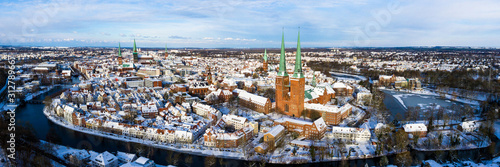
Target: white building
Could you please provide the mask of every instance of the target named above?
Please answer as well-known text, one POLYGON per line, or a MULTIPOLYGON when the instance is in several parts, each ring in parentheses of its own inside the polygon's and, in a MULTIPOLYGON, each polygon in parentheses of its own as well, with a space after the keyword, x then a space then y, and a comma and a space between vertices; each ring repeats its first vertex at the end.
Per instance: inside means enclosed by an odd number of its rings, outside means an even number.
POLYGON ((222 118, 225 122, 226 124, 234 126, 235 129, 240 129, 248 125, 248 123, 247 118, 234 115, 223 115, 222 118))
POLYGON ((137 158, 135 154, 128 153, 117 151, 117 156, 116 156, 121 163, 125 163, 132 162, 137 158))
POLYGON ((193 102, 192 106, 193 110, 196 114, 206 118, 211 119, 210 116, 211 115, 215 116, 216 118, 216 120, 222 116, 222 113, 216 109, 208 105, 202 104, 197 102, 193 102))
POLYGON ((117 167, 118 165, 118 158, 112 154, 106 151, 97 156, 91 160, 92 162, 92 166, 97 167, 117 167))
POLYGON ((345 127, 333 126, 332 129, 332 133, 330 137, 344 139, 358 141, 366 141, 370 140, 371 134, 369 129, 367 125, 365 124, 363 124, 361 128, 349 127, 345 127))
POLYGON ((467 132, 472 132, 476 130, 480 127, 480 123, 475 121, 465 121, 467 122, 462 122, 461 125, 462 131, 467 132))
POLYGON ((191 143, 193 140, 193 133, 188 131, 178 130, 176 130, 175 133, 175 140, 177 141, 191 143))

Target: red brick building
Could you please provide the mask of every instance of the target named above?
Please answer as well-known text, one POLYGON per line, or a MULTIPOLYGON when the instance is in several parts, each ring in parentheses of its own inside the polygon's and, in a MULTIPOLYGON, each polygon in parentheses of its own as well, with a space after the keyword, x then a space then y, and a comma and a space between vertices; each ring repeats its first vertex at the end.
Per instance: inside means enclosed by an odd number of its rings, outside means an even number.
POLYGON ((280 125, 284 126, 287 130, 292 132, 296 132, 300 134, 300 136, 303 136, 309 139, 319 139, 323 138, 325 132, 327 127, 325 122, 324 121, 321 117, 319 118, 313 122, 305 120, 289 118, 281 118, 274 121, 275 126, 276 125, 280 125))
POLYGON ((276 78, 276 110, 284 114, 295 117, 300 117, 304 109, 305 78, 302 72, 301 54, 300 45, 300 32, 299 34, 296 55, 294 73, 290 78, 286 70, 285 50, 284 41, 284 34, 282 34, 281 54, 280 57, 279 71, 276 78))

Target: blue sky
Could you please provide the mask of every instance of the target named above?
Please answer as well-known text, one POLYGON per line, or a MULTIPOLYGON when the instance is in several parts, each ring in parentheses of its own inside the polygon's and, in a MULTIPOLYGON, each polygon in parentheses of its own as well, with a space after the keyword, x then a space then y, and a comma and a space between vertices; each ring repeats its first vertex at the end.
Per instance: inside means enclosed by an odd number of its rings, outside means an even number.
POLYGON ((36 1, 14 0, 0 3, 0 45, 47 46, 117 46, 120 41, 124 47, 130 47, 135 37, 138 47, 164 47, 166 42, 170 48, 199 47, 276 48, 280 46, 282 28, 284 28, 287 48, 296 46, 298 26, 301 31, 301 43, 303 47, 383 47, 406 46, 461 46, 500 47, 500 0, 480 0, 476 1, 462 0, 449 1, 431 0, 408 1, 404 0, 342 0, 330 1, 280 0, 260 1, 232 0, 210 1, 188 0, 173 1, 153 0, 144 2, 131 0, 117 1, 79 0, 70 1, 60 0, 48 0, 36 1))

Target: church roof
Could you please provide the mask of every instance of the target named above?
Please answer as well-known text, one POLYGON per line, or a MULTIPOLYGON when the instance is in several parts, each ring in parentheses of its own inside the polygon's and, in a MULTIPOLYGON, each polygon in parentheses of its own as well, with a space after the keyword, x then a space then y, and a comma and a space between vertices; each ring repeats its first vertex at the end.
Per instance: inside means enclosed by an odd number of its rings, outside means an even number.
POLYGON ((287 72, 286 71, 286 62, 285 57, 286 57, 285 53, 284 36, 284 30, 282 33, 281 50, 280 58, 279 71, 277 75, 280 76, 288 76, 287 72))
POLYGON ((301 53, 300 38, 300 31, 299 29, 297 44, 297 48, 295 62, 294 74, 291 76, 294 78, 304 78, 304 75, 302 71, 301 53))

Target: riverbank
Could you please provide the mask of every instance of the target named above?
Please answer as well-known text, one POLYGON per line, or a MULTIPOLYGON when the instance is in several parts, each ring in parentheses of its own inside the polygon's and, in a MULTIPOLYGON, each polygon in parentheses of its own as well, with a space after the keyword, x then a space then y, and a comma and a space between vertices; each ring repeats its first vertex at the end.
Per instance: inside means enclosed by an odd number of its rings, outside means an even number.
MULTIPOLYGON (((56 124, 67 129, 87 134, 124 142, 129 142, 141 144, 152 147, 166 150, 206 157, 209 156, 213 156, 217 158, 248 161, 257 161, 260 159, 253 157, 247 158, 244 154, 240 152, 236 152, 220 151, 215 148, 207 147, 210 149, 204 150, 198 148, 206 148, 196 144, 182 144, 164 143, 136 138, 128 136, 114 134, 71 125, 63 120, 57 118, 49 113, 48 107, 44 107, 43 112, 47 119, 56 124)), ((311 162, 309 156, 303 157, 301 158, 307 158, 307 161, 303 163, 320 163, 337 162, 345 160, 364 160, 382 157, 383 156, 389 156, 395 154, 394 152, 388 152, 387 154, 379 155, 370 155, 365 157, 357 156, 352 156, 348 158, 332 157, 326 159, 326 160, 311 162)), ((269 157, 267 163, 274 164, 289 164, 285 161, 276 161, 269 157)), ((301 157, 289 157, 293 159, 301 157)))
MULTIPOLYGON (((46 89, 41 90, 34 93, 28 94, 26 95, 24 100, 26 104, 26 101, 29 101, 37 97, 42 94, 46 93, 58 86, 62 86, 60 85, 53 85, 45 87, 46 89)), ((23 105, 19 102, 14 104, 11 104, 7 105, 8 101, 4 101, 0 103, 0 113, 4 111, 13 110, 15 110, 19 105, 23 105)))
MULTIPOLYGON (((83 163, 84 159, 87 159, 87 161, 90 161, 100 154, 100 153, 90 150, 89 151, 82 149, 78 149, 70 147, 60 145, 47 142, 43 140, 40 140, 40 144, 46 144, 50 145, 53 150, 51 151, 44 149, 43 150, 56 157, 60 159, 70 165, 83 165, 81 164, 74 164, 74 162, 83 163), (71 160, 70 156, 73 157, 78 158, 75 160, 71 160)), ((159 167, 166 167, 166 166, 161 165, 157 164, 154 164, 154 166, 159 167)), ((167 167, 174 167, 175 166, 169 165, 167 167)))
POLYGON ((140 139, 132 137, 121 135, 112 134, 110 133, 104 134, 104 132, 93 130, 86 128, 74 126, 64 122, 49 114, 47 107, 44 107, 43 112, 46 117, 52 122, 58 125, 71 130, 76 131, 83 133, 101 137, 109 138, 110 139, 141 144, 161 149, 175 151, 183 153, 196 155, 201 156, 213 156, 219 158, 231 159, 238 160, 249 160, 244 157, 243 153, 235 153, 224 151, 209 150, 205 150, 193 149, 199 147, 199 145, 187 144, 160 143, 148 140, 140 139))

